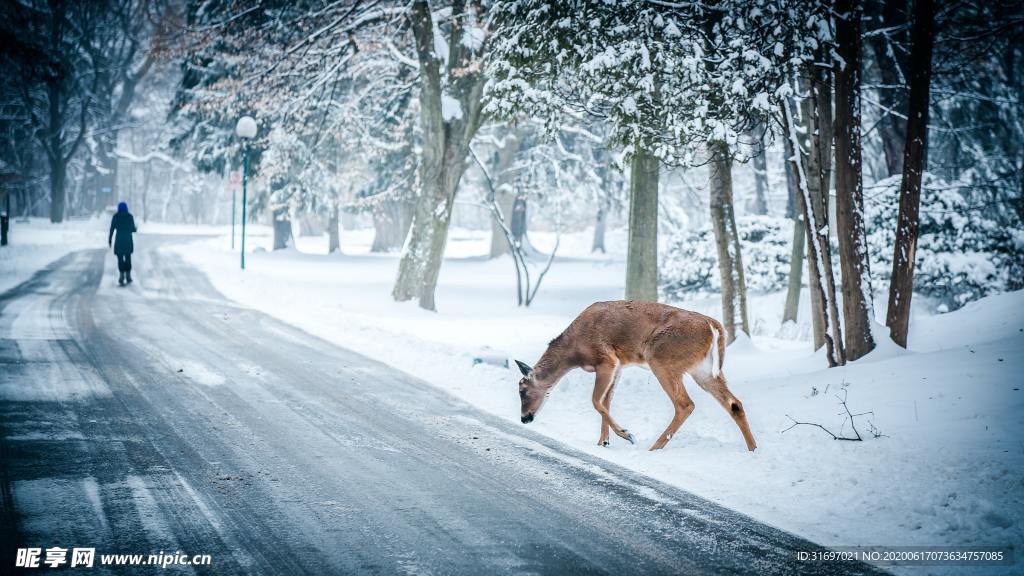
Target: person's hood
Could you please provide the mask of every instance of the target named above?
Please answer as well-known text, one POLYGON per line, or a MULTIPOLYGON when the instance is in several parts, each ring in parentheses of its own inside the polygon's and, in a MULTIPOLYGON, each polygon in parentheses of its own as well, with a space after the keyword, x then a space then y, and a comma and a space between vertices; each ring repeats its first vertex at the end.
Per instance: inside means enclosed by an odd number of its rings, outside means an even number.
POLYGON ((128 207, 126 203, 127 202, 120 202, 117 207, 117 211, 120 212, 126 212, 128 211, 128 207))

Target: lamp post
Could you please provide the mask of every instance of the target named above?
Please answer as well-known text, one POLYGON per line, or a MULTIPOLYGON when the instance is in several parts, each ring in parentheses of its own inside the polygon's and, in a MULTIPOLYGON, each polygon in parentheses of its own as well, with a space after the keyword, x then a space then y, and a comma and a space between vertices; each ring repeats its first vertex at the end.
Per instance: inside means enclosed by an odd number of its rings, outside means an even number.
POLYGON ((246 219, 247 197, 247 180, 249 148, 249 141, 257 135, 257 125, 255 120, 250 116, 242 116, 237 122, 235 131, 237 136, 243 140, 243 162, 242 185, 242 206, 241 229, 241 269, 245 270, 245 239, 246 219))

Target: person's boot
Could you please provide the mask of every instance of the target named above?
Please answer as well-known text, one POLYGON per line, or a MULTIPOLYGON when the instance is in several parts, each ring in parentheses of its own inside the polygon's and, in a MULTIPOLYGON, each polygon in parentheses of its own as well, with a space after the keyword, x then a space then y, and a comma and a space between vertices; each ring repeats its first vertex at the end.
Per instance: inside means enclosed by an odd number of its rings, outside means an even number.
POLYGON ((125 281, 125 272, 120 270, 118 284, 122 286, 124 285, 125 281))
POLYGON ((126 272, 126 282, 129 284, 133 283, 132 282, 131 271, 129 270, 127 271, 126 272))

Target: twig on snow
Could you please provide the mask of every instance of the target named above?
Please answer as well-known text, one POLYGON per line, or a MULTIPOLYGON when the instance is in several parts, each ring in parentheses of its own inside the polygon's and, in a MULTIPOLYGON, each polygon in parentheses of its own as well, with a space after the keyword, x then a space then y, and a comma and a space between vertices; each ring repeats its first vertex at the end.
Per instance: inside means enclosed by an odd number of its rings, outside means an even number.
MULTIPOLYGON (((798 421, 790 415, 785 414, 793 423, 780 433, 784 433, 800 425, 816 427, 822 430, 835 440, 850 441, 863 441, 863 437, 856 427, 854 418, 866 416, 874 416, 873 410, 854 414, 850 409, 847 402, 847 383, 841 384, 842 396, 835 394, 844 411, 838 414, 844 417, 838 435, 820 423, 798 421), (845 434, 846 423, 849 423, 853 436, 845 434)), ((868 432, 875 438, 885 437, 874 424, 872 419, 868 417, 868 432)))

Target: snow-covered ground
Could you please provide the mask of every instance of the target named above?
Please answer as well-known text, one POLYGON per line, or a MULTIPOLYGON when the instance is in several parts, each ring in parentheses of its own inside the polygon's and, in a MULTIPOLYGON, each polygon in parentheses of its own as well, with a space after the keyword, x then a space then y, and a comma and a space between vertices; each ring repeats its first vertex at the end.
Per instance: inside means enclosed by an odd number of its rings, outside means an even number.
MULTIPOLYGON (((726 353, 725 371, 735 394, 744 402, 759 448, 748 454, 732 421, 708 395, 688 381, 697 409, 664 451, 646 451, 671 418, 672 410, 654 376, 638 367, 626 370, 612 406, 616 419, 638 437, 635 447, 613 437, 610 448, 598 448, 599 418, 591 406, 592 375, 577 371, 564 378, 531 426, 574 447, 670 483, 826 545, 1015 545, 1020 572, 1020 544, 1024 539, 1024 394, 1020 391, 1024 337, 1024 292, 986 298, 951 314, 929 315, 924 305, 915 310, 909 352, 887 346, 848 367, 826 370, 822 354, 809 351, 807 322, 779 327, 784 294, 753 295, 750 305, 755 337, 735 343, 726 353), (853 413, 872 412, 855 420, 864 442, 836 442, 820 429, 802 426, 789 430, 791 417, 851 434, 836 395, 845 393, 853 413)), ((620 253, 591 256, 587 233, 563 236, 558 257, 532 308, 516 307, 511 259, 486 260, 487 234, 457 229, 452 234, 438 292, 439 313, 422 311, 413 303, 394 303, 389 296, 398 256, 367 253, 372 231, 344 232, 343 255, 326 255, 325 237, 298 238, 298 249, 269 253, 269 228, 250 227, 256 252, 248 256, 246 272, 238 271, 237 252, 229 251, 228 229, 146 225, 147 234, 221 233, 169 248, 200 267, 227 296, 420 377, 488 411, 518 422, 517 371, 472 360, 512 357, 533 363, 552 339, 590 302, 621 297, 624 259, 620 253)), ((106 222, 94 220, 54 226, 40 220, 16 227, 12 245, 0 251, 0 290, 11 287, 70 250, 104 245, 106 222)), ((675 305, 718 316, 718 296, 701 296, 675 305)), ((908 568, 905 573, 960 573, 963 569, 908 568)), ((625 245, 620 231, 609 231, 609 247, 625 245)), ((551 246, 553 238, 537 234, 533 241, 543 250, 551 246)))
POLYGON ((109 219, 100 218, 68 221, 60 224, 52 224, 47 220, 39 218, 32 218, 27 222, 16 218, 10 225, 8 245, 0 248, 0 293, 5 291, 27 280, 37 271, 72 251, 104 245, 106 240, 105 234, 109 225, 109 219))
MULTIPOLYGON (((53 225, 46 218, 15 219, 11 224, 9 235, 9 244, 0 249, 0 294, 25 281, 42 268, 73 251, 106 247, 110 219, 109 214, 87 219, 76 219, 53 225)), ((148 234, 223 234, 229 227, 168 225, 159 223, 144 223, 138 220, 137 225, 140 232, 148 234)), ((111 252, 108 257, 113 261, 114 257, 111 252)))
MULTIPOLYGON (((592 376, 577 370, 563 379, 531 426, 574 447, 660 479, 826 545, 1014 545, 1024 542, 1024 403, 1021 351, 1024 347, 1024 292, 989 297, 950 314, 932 316, 916 309, 908 352, 889 345, 844 368, 824 369, 823 354, 810 352, 806 322, 779 329, 784 294, 753 295, 751 305, 755 336, 729 347, 724 368, 733 392, 745 403, 759 449, 748 454, 732 421, 710 396, 688 381, 697 409, 664 451, 646 451, 671 418, 672 410, 654 376, 640 368, 627 369, 616 394, 612 413, 639 439, 635 447, 614 437, 610 448, 598 448, 599 418, 591 406, 592 376), (844 393, 852 413, 872 412, 855 420, 864 442, 835 441, 820 429, 802 425, 787 431, 793 418, 852 434, 837 397, 844 393)), ((532 363, 578 312, 594 301, 621 298, 623 255, 590 256, 587 234, 563 236, 558 258, 532 309, 515 307, 511 259, 486 260, 487 234, 453 230, 438 292, 439 313, 424 312, 411 303, 394 303, 389 296, 398 257, 367 253, 371 231, 344 233, 344 255, 325 255, 325 237, 299 238, 295 249, 271 253, 267 229, 255 228, 255 250, 242 273, 224 237, 172 248, 205 271, 227 296, 420 377, 492 413, 519 421, 516 371, 473 361, 475 356, 514 357, 532 363)), ((718 317, 719 298, 707 296, 675 304, 718 317)), ((553 239, 540 235, 533 239, 543 250, 553 239)), ((612 232, 610 246, 626 244, 612 232)), ((937 569, 910 569, 916 575, 937 569)))

